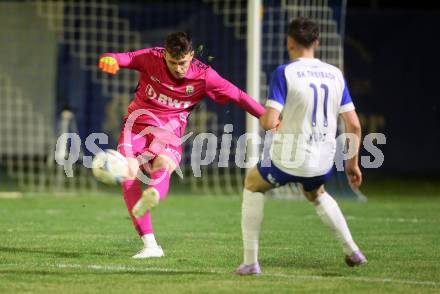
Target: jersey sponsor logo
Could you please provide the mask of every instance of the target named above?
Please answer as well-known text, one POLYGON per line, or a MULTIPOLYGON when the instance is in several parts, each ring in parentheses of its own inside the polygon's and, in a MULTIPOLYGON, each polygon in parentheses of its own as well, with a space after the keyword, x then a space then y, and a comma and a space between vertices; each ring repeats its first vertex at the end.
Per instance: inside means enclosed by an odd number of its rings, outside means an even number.
POLYGON ((154 89, 150 84, 148 84, 145 91, 146 94, 149 99, 155 99, 157 98, 157 94, 154 89))
POLYGON ((191 85, 187 85, 185 91, 187 95, 189 95, 193 93, 194 91, 194 87, 191 85))
POLYGON ((174 99, 166 95, 161 93, 157 94, 153 87, 149 84, 148 84, 145 91, 146 95, 148 99, 153 99, 157 101, 162 104, 172 107, 177 108, 181 108, 185 109, 189 107, 191 103, 190 101, 184 101, 176 99, 174 99))

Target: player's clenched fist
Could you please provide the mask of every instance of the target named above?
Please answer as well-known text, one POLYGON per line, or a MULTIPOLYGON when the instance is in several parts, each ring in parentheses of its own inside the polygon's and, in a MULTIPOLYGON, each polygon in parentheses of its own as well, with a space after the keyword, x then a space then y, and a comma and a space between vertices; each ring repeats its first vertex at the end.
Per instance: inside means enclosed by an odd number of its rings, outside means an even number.
POLYGON ((119 66, 117 61, 115 58, 108 56, 104 56, 106 57, 101 57, 99 60, 99 68, 104 72, 112 74, 117 74, 115 73, 119 70, 119 66))

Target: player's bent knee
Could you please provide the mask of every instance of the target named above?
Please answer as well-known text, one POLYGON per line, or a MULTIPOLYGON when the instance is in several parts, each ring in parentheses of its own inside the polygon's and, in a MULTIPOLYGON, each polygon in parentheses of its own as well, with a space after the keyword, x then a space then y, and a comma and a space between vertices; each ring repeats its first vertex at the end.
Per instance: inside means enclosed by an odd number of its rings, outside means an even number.
POLYGON ((244 182, 245 189, 250 191, 253 192, 258 192, 258 184, 257 186, 249 175, 247 175, 244 182))
POLYGON ((257 169, 258 168, 253 168, 247 175, 245 178, 244 184, 245 188, 246 189, 252 192, 264 192, 271 189, 272 185, 264 180, 257 169))
POLYGON ((307 200, 311 202, 315 202, 318 197, 323 193, 324 193, 324 189, 323 186, 320 186, 320 187, 314 190, 310 191, 305 191, 303 188, 303 193, 307 200))
POLYGON ((176 164, 169 158, 167 156, 159 155, 153 160, 152 165, 152 172, 153 172, 161 170, 168 170, 169 173, 172 173, 176 167, 176 164))
POLYGON ((264 192, 269 189, 254 177, 247 175, 249 176, 246 176, 244 185, 246 189, 252 192, 264 192))

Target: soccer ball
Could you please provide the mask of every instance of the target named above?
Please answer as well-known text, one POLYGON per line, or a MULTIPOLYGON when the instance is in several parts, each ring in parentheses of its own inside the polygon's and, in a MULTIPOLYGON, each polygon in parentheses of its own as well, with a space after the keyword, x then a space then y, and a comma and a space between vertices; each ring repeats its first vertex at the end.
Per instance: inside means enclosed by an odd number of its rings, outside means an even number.
POLYGON ((95 156, 92 162, 92 172, 95 178, 101 182, 112 185, 120 184, 128 174, 128 161, 122 154, 115 150, 110 149, 106 149, 105 151, 98 152, 95 156))

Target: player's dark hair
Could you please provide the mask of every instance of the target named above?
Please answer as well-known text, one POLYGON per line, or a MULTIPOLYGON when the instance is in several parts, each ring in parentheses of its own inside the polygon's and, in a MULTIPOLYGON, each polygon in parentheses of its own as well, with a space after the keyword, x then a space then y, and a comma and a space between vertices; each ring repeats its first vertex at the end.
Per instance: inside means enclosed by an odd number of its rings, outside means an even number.
POLYGON ((290 22, 288 29, 288 36, 294 39, 294 41, 307 48, 310 48, 315 41, 319 39, 319 27, 317 23, 307 18, 303 17, 300 17, 290 22))
POLYGON ((193 50, 192 46, 192 42, 191 38, 187 33, 183 32, 178 32, 170 34, 166 37, 165 44, 165 48, 168 53, 174 58, 180 58, 187 54, 193 50))

